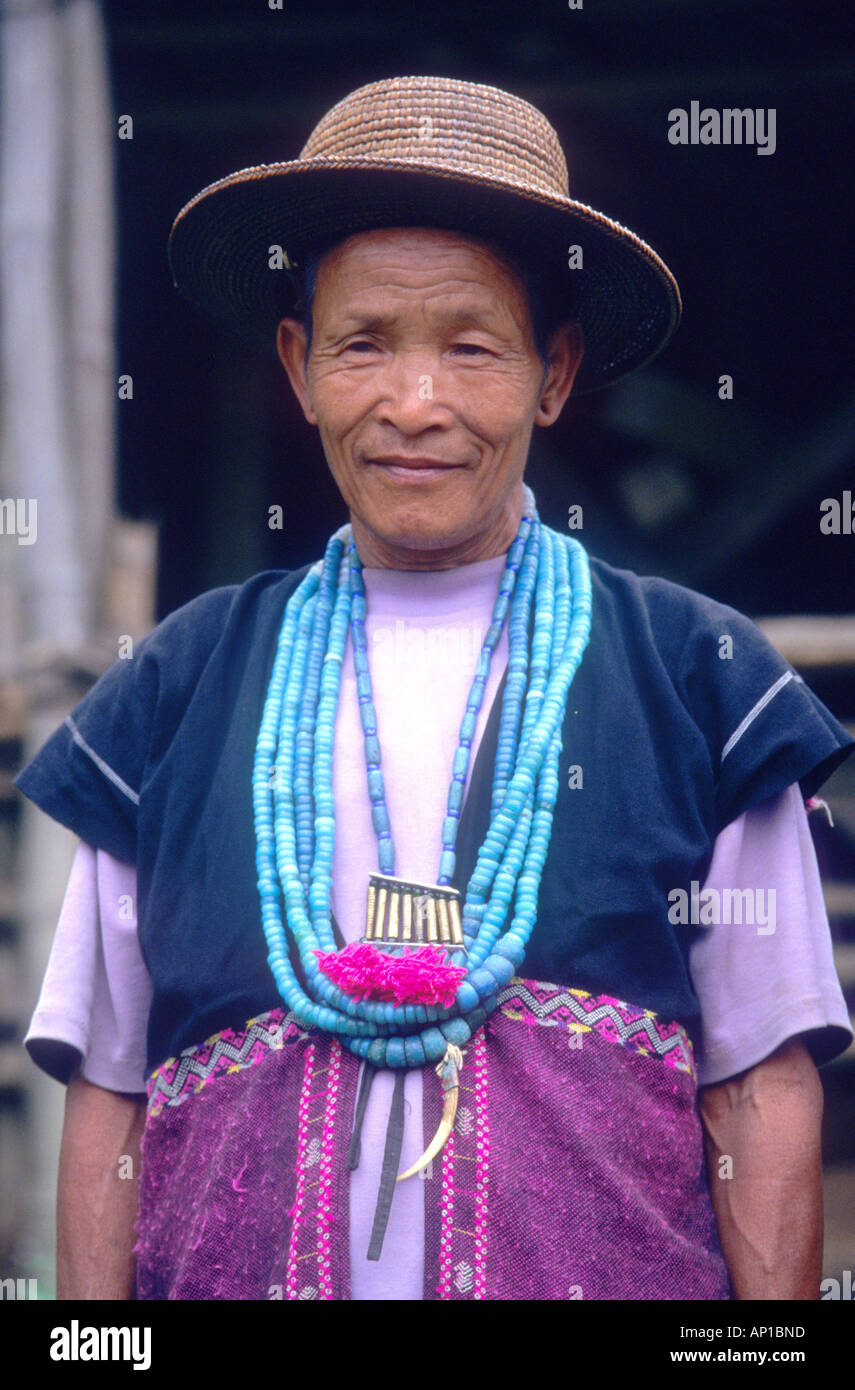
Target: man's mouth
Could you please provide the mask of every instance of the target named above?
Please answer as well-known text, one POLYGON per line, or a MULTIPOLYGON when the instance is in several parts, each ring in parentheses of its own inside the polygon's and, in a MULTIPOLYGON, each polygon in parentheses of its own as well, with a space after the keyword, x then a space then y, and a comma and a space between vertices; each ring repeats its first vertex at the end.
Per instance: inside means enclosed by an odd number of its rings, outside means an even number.
POLYGON ((428 457, 391 455, 371 457, 366 460, 368 465, 382 469, 388 476, 413 481, 427 481, 441 476, 447 472, 465 467, 465 464, 428 457))

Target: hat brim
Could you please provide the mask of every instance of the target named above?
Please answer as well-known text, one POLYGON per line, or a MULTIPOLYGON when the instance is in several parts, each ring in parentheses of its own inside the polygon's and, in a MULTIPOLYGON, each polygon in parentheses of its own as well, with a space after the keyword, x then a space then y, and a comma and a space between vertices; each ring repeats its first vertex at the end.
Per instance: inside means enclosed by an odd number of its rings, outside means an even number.
POLYGON ((353 160, 312 160, 260 166, 237 172, 201 191, 176 217, 169 240, 169 258, 175 286, 187 298, 246 337, 274 345, 277 321, 295 311, 295 283, 285 270, 271 268, 271 246, 281 246, 292 263, 359 232, 390 226, 447 228, 508 245, 543 277, 557 308, 565 296, 569 315, 579 319, 586 347, 574 389, 577 394, 611 383, 647 362, 665 347, 680 320, 681 304, 675 278, 654 251, 629 230, 578 201, 492 177, 391 160, 353 160), (582 268, 569 269, 569 247, 582 247, 582 268))

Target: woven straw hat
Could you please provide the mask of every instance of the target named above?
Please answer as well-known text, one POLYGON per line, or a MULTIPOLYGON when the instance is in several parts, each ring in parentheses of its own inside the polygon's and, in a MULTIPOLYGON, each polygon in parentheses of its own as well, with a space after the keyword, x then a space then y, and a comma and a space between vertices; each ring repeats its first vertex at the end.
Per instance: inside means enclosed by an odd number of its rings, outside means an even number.
POLYGON ((271 246, 281 246, 292 266, 309 252, 319 252, 357 232, 391 226, 447 228, 502 244, 546 282, 551 305, 566 303, 567 317, 579 318, 586 350, 574 390, 586 392, 615 380, 649 360, 665 346, 680 319, 679 288, 667 267, 646 243, 618 223, 570 197, 566 162, 556 133, 544 116, 527 102, 494 87, 438 77, 402 77, 371 83, 343 98, 316 126, 297 160, 242 169, 206 187, 179 212, 170 234, 169 255, 175 286, 192 301, 245 334, 274 343, 277 320, 295 310, 295 282, 285 269, 271 269, 271 246), (582 268, 569 269, 569 247, 582 247, 582 268))

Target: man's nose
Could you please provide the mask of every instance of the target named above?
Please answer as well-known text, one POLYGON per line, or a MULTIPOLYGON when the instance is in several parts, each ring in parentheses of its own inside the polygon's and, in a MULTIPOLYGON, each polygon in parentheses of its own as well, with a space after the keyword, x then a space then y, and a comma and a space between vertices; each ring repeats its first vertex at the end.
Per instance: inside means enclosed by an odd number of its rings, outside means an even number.
POLYGON ((404 354, 389 363, 382 377, 375 415, 379 422, 394 425, 403 432, 419 432, 431 426, 449 422, 449 406, 439 397, 439 363, 435 354, 404 354))

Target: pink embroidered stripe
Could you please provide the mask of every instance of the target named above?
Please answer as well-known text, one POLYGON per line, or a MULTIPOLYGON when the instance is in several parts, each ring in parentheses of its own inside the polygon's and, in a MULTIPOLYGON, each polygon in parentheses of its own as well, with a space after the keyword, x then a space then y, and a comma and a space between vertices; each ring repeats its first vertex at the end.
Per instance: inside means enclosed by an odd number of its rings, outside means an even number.
POLYGON ((307 1047, 304 1065, 304 1072, 298 1108, 296 1175, 296 1191, 286 1273, 286 1299, 297 1300, 302 1297, 298 1282, 297 1251, 304 1213, 307 1173, 309 1112, 314 1071, 315 1045, 310 1043, 307 1047))
POLYGON ((486 1277, 488 1196, 490 1141, 489 1117, 487 1099, 487 1052, 483 1030, 478 1030, 473 1041, 472 1050, 474 1058, 475 1086, 476 1174, 475 1209, 474 1299, 485 1299, 487 1290, 486 1277))
POLYGON ((342 1048, 337 1039, 332 1038, 330 1048, 329 1080, 321 1141, 317 1198, 318 1270, 319 1297, 330 1301, 333 1297, 331 1277, 331 1243, 333 1176, 332 1165, 342 1048))
POLYGON ((441 1164, 440 1240, 439 1253, 440 1278, 437 1290, 438 1300, 450 1300, 452 1296, 453 1232, 454 1204, 454 1146, 455 1136, 453 1130, 442 1151, 441 1164))

